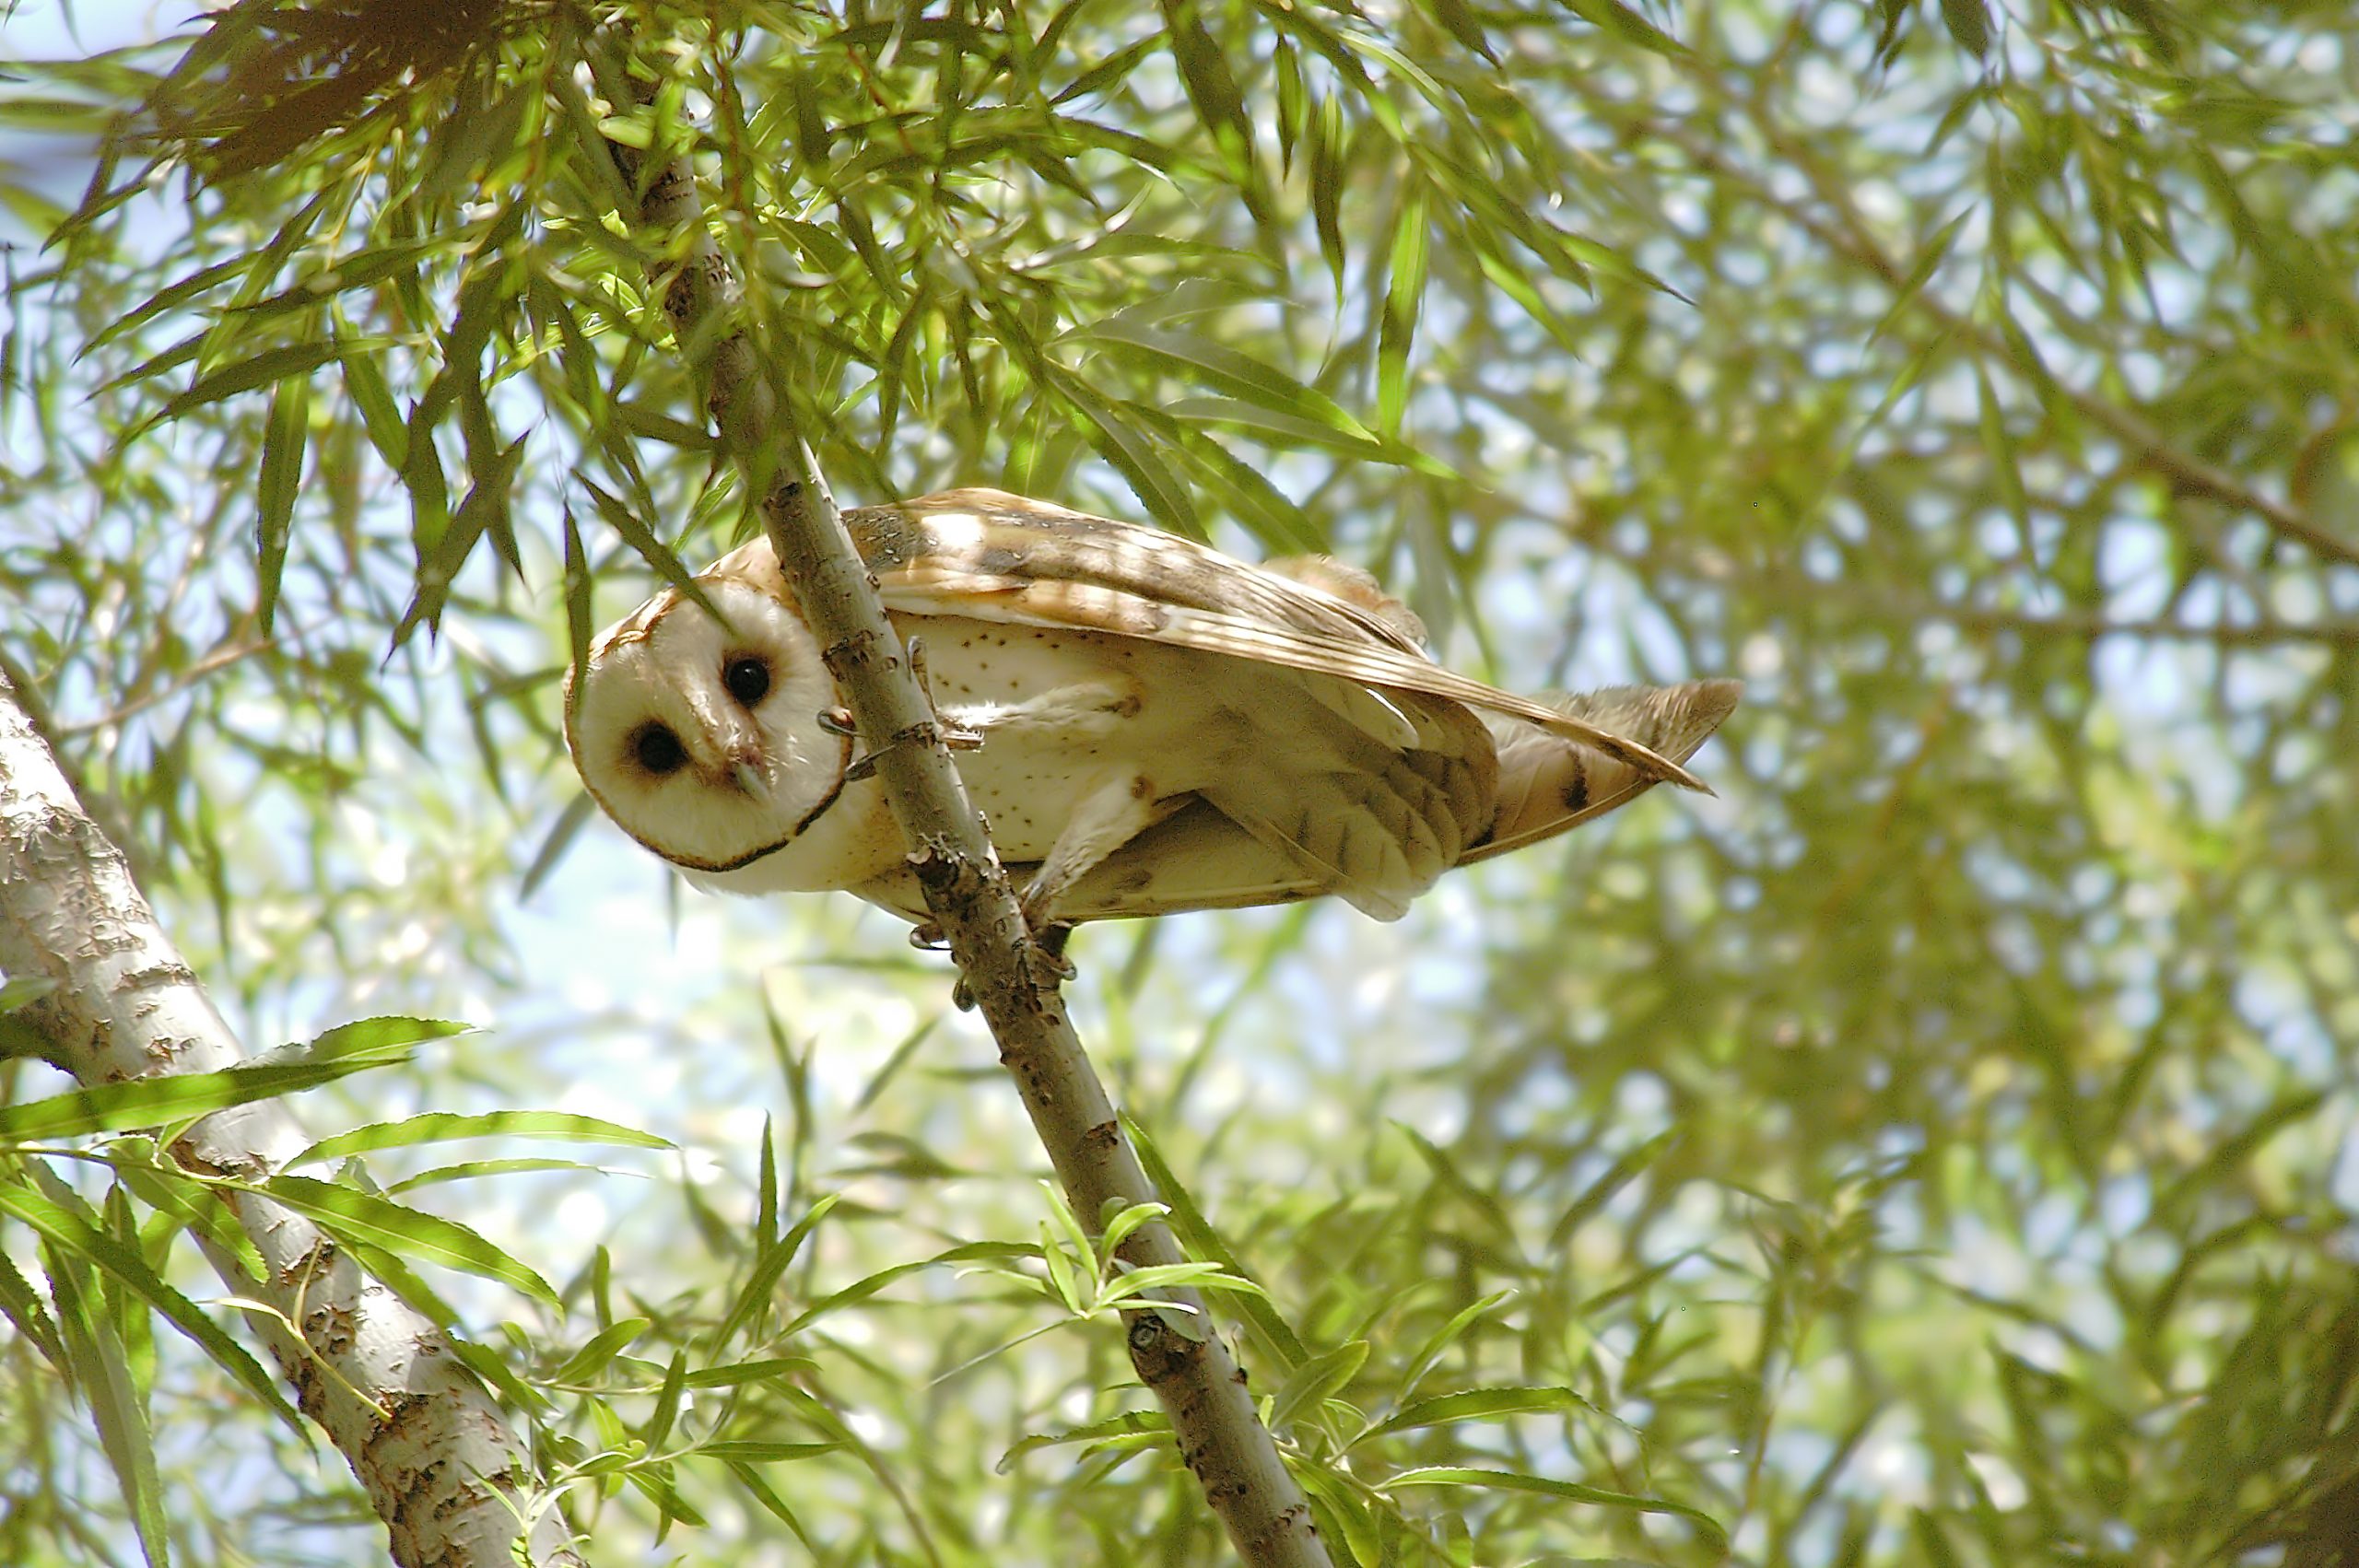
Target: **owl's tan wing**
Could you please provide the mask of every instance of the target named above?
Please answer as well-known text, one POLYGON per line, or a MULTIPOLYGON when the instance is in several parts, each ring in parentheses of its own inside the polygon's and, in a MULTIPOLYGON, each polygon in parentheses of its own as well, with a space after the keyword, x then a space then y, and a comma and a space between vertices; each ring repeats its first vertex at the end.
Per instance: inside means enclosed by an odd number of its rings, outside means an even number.
POLYGON ((853 538, 876 575, 885 605, 895 612, 1113 633, 1337 677, 1373 687, 1425 694, 1520 719, 1567 739, 1579 741, 1647 778, 1708 793, 1708 789, 1677 763, 1580 715, 1531 701, 1435 665, 1394 621, 1326 591, 1259 569, 1159 530, 1102 519, 989 489, 964 489, 845 514, 853 538))

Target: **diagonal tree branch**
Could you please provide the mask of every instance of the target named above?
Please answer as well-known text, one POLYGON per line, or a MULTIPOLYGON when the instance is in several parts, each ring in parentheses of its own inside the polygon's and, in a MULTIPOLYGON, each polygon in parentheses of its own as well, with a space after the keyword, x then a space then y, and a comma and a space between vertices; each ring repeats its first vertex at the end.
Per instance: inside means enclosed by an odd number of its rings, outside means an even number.
MULTIPOLYGON (((2359 540, 2338 533, 2294 505, 2177 446, 2137 412, 2093 392, 2060 380, 2053 384, 2077 413, 2099 426, 2180 488, 2256 516, 2278 533, 2304 546, 2324 562, 2359 565, 2359 540)), ((1739 169, 1709 144, 1681 127, 1657 122, 1648 128, 1688 155, 1698 170, 1746 190, 1747 193, 1896 294, 1908 283, 1908 269, 1877 245, 1848 191, 1788 134, 1755 117, 1766 143, 1802 172, 1818 200, 1836 216, 1831 220, 1803 202, 1783 198, 1754 173, 1739 169)), ((1988 361, 2014 363, 2017 352, 2000 333, 1949 308, 1926 287, 1909 295, 1906 303, 1943 334, 1960 338, 1988 361)))
MULTIPOLYGON (((302 1339, 266 1320, 262 1332, 307 1413, 344 1455, 389 1532, 393 1561, 405 1568, 498 1568, 516 1562, 522 1508, 539 1485, 527 1447, 435 1325, 363 1273, 355 1260, 306 1217, 255 1194, 225 1192, 224 1199, 269 1271, 266 1281, 251 1280, 234 1254, 207 1246, 209 1258, 234 1293, 260 1295, 300 1325, 302 1339)), ((221 1069, 244 1059, 237 1041, 157 921, 121 853, 83 809, 14 684, 0 671, 0 970, 57 983, 19 1014, 52 1043, 54 1060, 85 1084, 221 1069)), ((309 1143, 283 1103, 261 1100, 203 1118, 172 1144, 171 1156, 191 1170, 259 1181, 309 1143)), ((546 1509, 529 1529, 524 1561, 549 1568, 580 1568, 558 1514, 546 1509)))
MULTIPOLYGON (((640 219, 679 261, 650 263, 679 344, 694 357, 702 345, 708 410, 732 457, 761 494, 760 515, 804 617, 869 746, 930 907, 989 1026, 1074 1211, 1094 1233, 1109 1211, 1156 1197, 1063 1007, 1059 962, 1037 945, 954 764, 933 713, 812 457, 744 330, 736 280, 707 228, 686 155, 642 169, 637 153, 612 148, 640 197, 640 219)), ((1192 1292, 1166 1293, 1193 1313, 1145 1310, 1125 1315, 1132 1364, 1165 1410, 1180 1452, 1242 1558, 1256 1568, 1326 1568, 1329 1560, 1308 1507, 1256 1411, 1245 1377, 1192 1292)), ((1185 1261, 1168 1227, 1151 1223, 1126 1237, 1118 1255, 1135 1268, 1185 1261)))

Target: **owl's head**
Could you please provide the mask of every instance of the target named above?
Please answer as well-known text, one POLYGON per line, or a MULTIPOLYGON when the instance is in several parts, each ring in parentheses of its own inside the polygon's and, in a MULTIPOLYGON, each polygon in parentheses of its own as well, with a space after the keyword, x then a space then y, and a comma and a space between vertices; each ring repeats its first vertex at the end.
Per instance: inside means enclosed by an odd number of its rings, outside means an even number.
POLYGON ((592 795, 624 832, 667 860, 691 871, 722 872, 745 866, 794 840, 836 799, 851 759, 851 741, 820 722, 839 702, 815 640, 782 592, 755 575, 729 569, 739 558, 732 556, 698 579, 718 617, 675 590, 667 590, 593 640, 585 671, 566 688, 566 736, 578 770, 592 795))

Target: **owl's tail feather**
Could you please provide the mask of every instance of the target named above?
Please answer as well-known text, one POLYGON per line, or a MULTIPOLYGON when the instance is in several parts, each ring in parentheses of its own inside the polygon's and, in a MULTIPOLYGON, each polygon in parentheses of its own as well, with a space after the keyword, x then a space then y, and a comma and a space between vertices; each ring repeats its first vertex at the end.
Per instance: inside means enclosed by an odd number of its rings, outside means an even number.
MULTIPOLYGON (((1627 763, 1518 719, 1503 717, 1493 722, 1499 763, 1498 808, 1490 834, 1462 853, 1459 864, 1478 861, 1559 834, 1633 800, 1658 781, 1627 763)), ((1637 743, 1673 762, 1683 762, 1702 744, 1736 707, 1743 689, 1738 681, 1714 680, 1664 687, 1623 686, 1570 696, 1550 695, 1537 698, 1550 708, 1637 743)))

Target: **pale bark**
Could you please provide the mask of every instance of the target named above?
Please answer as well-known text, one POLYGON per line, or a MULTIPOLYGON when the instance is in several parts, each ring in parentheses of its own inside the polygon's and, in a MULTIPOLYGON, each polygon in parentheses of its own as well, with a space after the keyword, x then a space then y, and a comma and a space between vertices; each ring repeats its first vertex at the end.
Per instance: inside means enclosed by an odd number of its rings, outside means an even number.
MULTIPOLYGON (((406 1568, 496 1568, 512 1562, 522 1508, 536 1487, 526 1446, 434 1325, 371 1279, 309 1219, 261 1197, 225 1191, 224 1198, 269 1271, 254 1281, 226 1251, 211 1258, 232 1292, 264 1298, 300 1323, 301 1342, 268 1318, 252 1318, 296 1391, 298 1404, 345 1457, 389 1532, 392 1560, 406 1568)), ((235 1066, 244 1055, 200 983, 165 935, 119 851, 85 812, 6 673, 0 673, 0 967, 12 977, 47 977, 56 988, 17 1015, 48 1039, 53 1059, 86 1085, 235 1066)), ((195 1124, 170 1151, 186 1169, 251 1180, 265 1177, 309 1142, 281 1102, 263 1101, 219 1112, 195 1124)), ((528 1561, 558 1568, 580 1564, 552 1508, 531 1529, 528 1561)))
MULTIPOLYGON (((1061 965, 1035 943, 907 656, 805 445, 761 373, 763 368, 735 317, 739 302, 732 271, 705 227, 688 160, 679 158, 650 171, 640 212, 646 225, 668 237, 687 232, 686 261, 655 268, 679 343, 713 345, 705 368, 709 412, 739 466, 770 486, 760 509, 789 584, 869 748, 933 914, 986 1022, 1074 1211, 1094 1233, 1109 1211, 1156 1197, 1068 1017, 1059 989, 1061 965)), ((1308 1507, 1257 1413, 1245 1376, 1193 1293, 1168 1293, 1196 1313, 1141 1311, 1125 1316, 1132 1363, 1168 1416, 1179 1449, 1242 1558, 1258 1568, 1326 1568, 1329 1560, 1308 1507)), ((1138 1268, 1185 1261, 1168 1227, 1148 1223, 1126 1237, 1118 1256, 1138 1268)), ((638 159, 618 148, 628 175, 638 159)))

